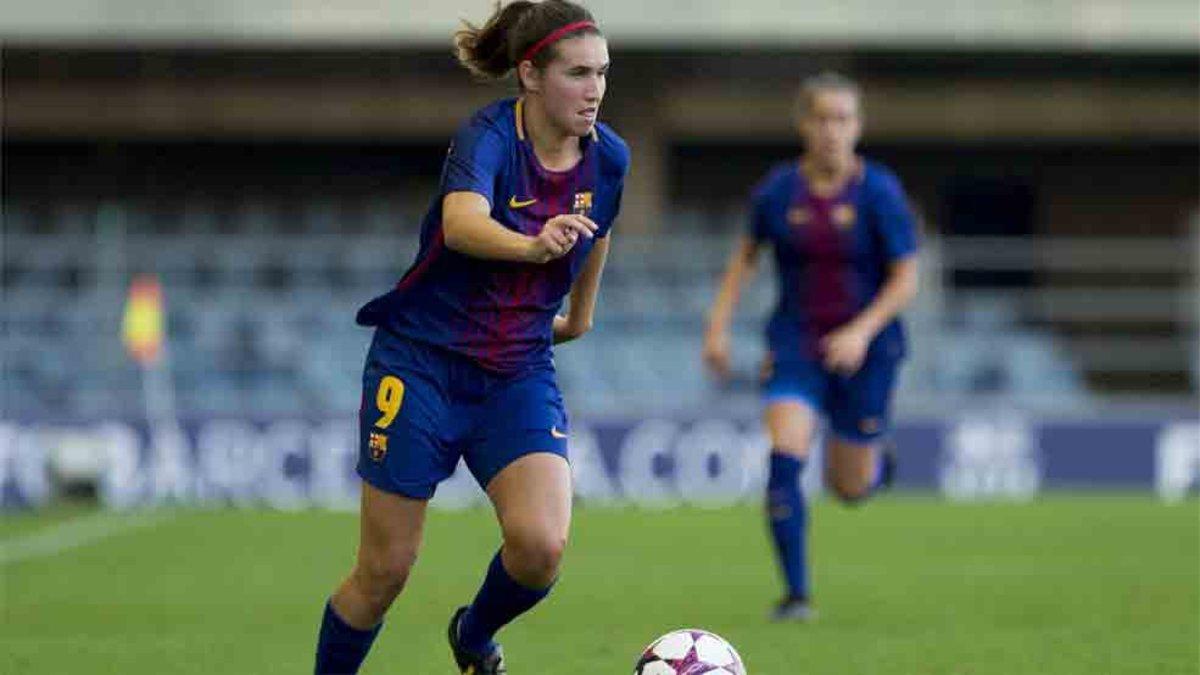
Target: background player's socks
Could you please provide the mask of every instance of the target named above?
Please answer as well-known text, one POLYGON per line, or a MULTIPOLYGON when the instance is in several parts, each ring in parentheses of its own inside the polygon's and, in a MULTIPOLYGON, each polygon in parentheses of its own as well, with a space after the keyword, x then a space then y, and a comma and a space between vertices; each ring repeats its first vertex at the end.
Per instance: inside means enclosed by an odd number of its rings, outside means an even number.
POLYGON ((490 564, 484 583, 460 623, 459 639, 461 647, 481 656, 494 648, 493 639, 499 629, 534 606, 549 594, 550 588, 534 589, 523 586, 511 577, 502 564, 501 555, 497 553, 490 564))
POLYGON ((315 671, 316 675, 350 675, 357 673, 383 623, 370 630, 358 630, 347 624, 334 610, 331 603, 326 603, 318 640, 315 671))
POLYGON ((801 489, 799 478, 805 464, 804 460, 778 451, 773 451, 770 458, 770 471, 768 484, 767 507, 771 530, 780 565, 786 581, 790 598, 808 598, 806 549, 807 507, 801 489))

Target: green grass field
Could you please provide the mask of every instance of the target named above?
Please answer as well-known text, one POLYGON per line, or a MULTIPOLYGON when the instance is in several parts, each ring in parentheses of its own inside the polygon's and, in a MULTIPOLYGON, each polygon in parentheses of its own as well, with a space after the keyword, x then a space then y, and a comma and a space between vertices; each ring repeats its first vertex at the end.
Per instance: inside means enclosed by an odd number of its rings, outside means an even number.
MULTIPOLYGON (((1046 674, 1176 673, 1194 675, 1200 670, 1200 513, 1195 501, 1169 507, 1141 496, 1058 496, 1023 505, 958 505, 927 497, 895 496, 853 511, 822 502, 815 507, 813 541, 818 622, 808 625, 773 625, 764 619, 778 589, 760 512, 750 506, 716 510, 578 509, 564 576, 551 599, 502 634, 512 674, 628 674, 645 643, 673 627, 703 627, 722 634, 740 649, 752 675, 863 674, 1046 674)), ((7 673, 311 673, 316 624, 326 595, 350 566, 356 534, 355 515, 318 512, 178 511, 63 552, 14 556, 36 537, 68 536, 83 518, 89 528, 121 527, 123 518, 70 509, 32 516, 4 516, 0 529, 4 549, 0 671, 7 673)), ((430 675, 454 673, 442 633, 451 609, 471 597, 498 538, 488 511, 433 514, 425 547, 409 588, 393 608, 364 673, 430 675)))

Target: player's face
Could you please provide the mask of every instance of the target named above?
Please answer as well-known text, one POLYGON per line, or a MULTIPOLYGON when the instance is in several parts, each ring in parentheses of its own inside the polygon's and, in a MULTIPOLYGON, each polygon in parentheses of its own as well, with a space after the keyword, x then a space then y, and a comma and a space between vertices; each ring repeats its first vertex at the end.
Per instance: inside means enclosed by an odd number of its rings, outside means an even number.
POLYGON ((552 123, 566 134, 582 137, 591 132, 598 116, 600 105, 605 93, 609 60, 606 40, 599 35, 588 34, 563 40, 555 45, 556 57, 541 72, 536 74, 529 89, 540 95, 544 109, 552 123))
POLYGON ((840 162, 852 156, 861 132, 861 123, 858 96, 850 91, 832 89, 815 92, 808 108, 800 121, 800 129, 807 151, 815 155, 818 160, 831 163, 840 162))

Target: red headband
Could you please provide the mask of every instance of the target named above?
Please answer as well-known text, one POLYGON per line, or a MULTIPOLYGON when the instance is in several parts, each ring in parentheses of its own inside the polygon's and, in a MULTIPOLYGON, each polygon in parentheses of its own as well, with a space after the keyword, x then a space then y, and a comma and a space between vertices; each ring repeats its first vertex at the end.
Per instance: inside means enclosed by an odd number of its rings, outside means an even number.
POLYGON ((526 51, 522 57, 521 61, 527 60, 531 61, 541 50, 559 40, 568 33, 586 28, 596 28, 596 24, 591 21, 580 21, 565 25, 552 32, 537 42, 526 51))

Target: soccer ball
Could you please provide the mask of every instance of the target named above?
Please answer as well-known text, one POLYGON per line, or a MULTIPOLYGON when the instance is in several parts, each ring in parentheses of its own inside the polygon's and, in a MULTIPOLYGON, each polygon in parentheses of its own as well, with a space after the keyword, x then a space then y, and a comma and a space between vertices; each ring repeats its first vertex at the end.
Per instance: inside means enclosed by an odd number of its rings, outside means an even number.
POLYGON ((650 644, 644 651, 635 668, 634 675, 746 675, 746 669, 738 653, 727 641, 712 633, 697 629, 681 629, 663 635, 650 644))

